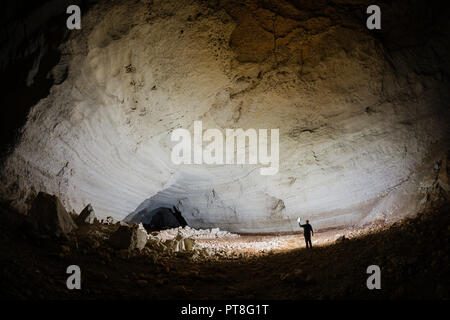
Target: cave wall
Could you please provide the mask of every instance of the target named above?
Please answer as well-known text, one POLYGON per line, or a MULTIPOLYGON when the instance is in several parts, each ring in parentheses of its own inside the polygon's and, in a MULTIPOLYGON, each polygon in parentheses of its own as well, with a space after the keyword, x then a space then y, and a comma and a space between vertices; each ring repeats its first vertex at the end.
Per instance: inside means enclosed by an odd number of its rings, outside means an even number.
POLYGON ((255 232, 294 230, 296 216, 308 217, 318 227, 333 227, 360 224, 380 219, 394 220, 417 212, 432 181, 434 165, 448 149, 448 83, 450 71, 448 21, 440 3, 430 7, 425 1, 382 1, 382 31, 368 31, 365 26, 367 1, 153 1, 100 1, 82 13, 82 30, 71 31, 58 47, 61 57, 52 72, 64 71, 64 78, 51 84, 48 95, 41 98, 29 111, 19 139, 1 170, 0 196, 25 212, 28 198, 40 190, 58 195, 66 207, 79 211, 90 202, 99 215, 131 220, 144 207, 178 206, 189 225, 196 227, 218 227, 232 231, 255 232), (261 176, 257 166, 200 166, 172 164, 170 132, 178 127, 192 129, 194 120, 203 120, 203 128, 280 128, 280 170, 275 176, 261 176))

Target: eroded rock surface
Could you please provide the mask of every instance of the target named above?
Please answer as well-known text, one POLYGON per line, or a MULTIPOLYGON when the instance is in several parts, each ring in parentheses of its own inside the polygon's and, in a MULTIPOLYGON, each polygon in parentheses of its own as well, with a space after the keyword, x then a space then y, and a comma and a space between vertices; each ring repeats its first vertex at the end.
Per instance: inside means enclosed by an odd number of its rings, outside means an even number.
POLYGON ((189 226, 197 228, 219 227, 228 231, 256 232, 296 230, 295 217, 309 218, 317 228, 364 224, 378 219, 393 220, 417 212, 433 181, 432 168, 448 149, 449 51, 448 17, 438 5, 431 7, 424 1, 406 11, 400 8, 410 6, 404 1, 383 4, 383 30, 370 33, 365 26, 365 10, 370 1, 307 2, 287 1, 155 1, 101 1, 83 14, 82 30, 70 34, 60 47, 63 59, 55 66, 56 79, 47 97, 39 100, 30 111, 19 142, 1 169, 0 197, 11 200, 19 210, 33 188, 57 194, 67 208, 79 211, 91 202, 100 218, 108 216, 121 220, 141 205, 160 207, 178 206, 189 226), (195 120, 202 120, 204 128, 280 128, 280 169, 276 176, 260 176, 258 166, 176 166, 170 160, 172 130, 179 127, 191 129, 195 120), (431 9, 434 15, 423 15, 431 9))

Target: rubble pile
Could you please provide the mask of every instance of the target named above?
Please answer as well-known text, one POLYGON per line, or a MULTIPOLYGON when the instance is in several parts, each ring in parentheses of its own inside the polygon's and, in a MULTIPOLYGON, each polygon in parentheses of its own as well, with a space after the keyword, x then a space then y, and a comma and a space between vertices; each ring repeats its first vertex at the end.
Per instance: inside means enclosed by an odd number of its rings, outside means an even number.
POLYGON ((217 246, 216 243, 211 243, 207 240, 217 240, 236 239, 240 237, 238 234, 234 234, 217 228, 207 229, 197 229, 186 226, 153 232, 149 235, 149 239, 147 243, 147 247, 156 252, 170 254, 180 252, 189 252, 194 260, 198 259, 215 258, 224 257, 228 258, 237 256, 234 252, 234 247, 225 245, 217 246))
POLYGON ((105 218, 100 220, 100 221, 102 224, 111 225, 118 223, 119 223, 119 221, 110 216, 109 216, 105 218))
POLYGON ((246 238, 241 241, 198 241, 198 248, 205 249, 212 249, 213 251, 222 252, 233 255, 234 252, 249 252, 247 251, 264 253, 285 248, 288 246, 288 240, 282 238, 276 237, 262 237, 255 241, 248 241, 246 238))
POLYGON ((361 286, 361 275, 352 271, 361 269, 363 274, 370 263, 383 266, 383 276, 386 286, 376 298, 428 298, 437 297, 447 299, 449 295, 446 268, 450 263, 448 251, 449 231, 449 207, 435 212, 424 212, 413 219, 409 219, 387 226, 380 226, 375 230, 356 237, 358 230, 330 230, 316 234, 319 239, 329 239, 328 244, 311 250, 297 250, 304 243, 301 235, 259 235, 203 239, 184 237, 180 231, 172 238, 163 240, 157 237, 157 233, 147 234, 142 225, 120 222, 109 224, 94 220, 92 224, 84 223, 66 233, 64 237, 54 237, 56 230, 62 231, 71 218, 56 196, 41 194, 35 201, 28 216, 22 216, 11 210, 0 206, 2 211, 0 227, 2 262, 3 267, 0 273, 2 289, 6 296, 28 298, 74 298, 73 293, 66 290, 64 268, 75 262, 82 266, 87 280, 84 285, 86 289, 82 294, 90 298, 106 297, 153 298, 169 297, 212 298, 248 297, 285 299, 294 298, 374 298, 365 286, 361 286), (274 250, 278 247, 295 249, 281 253, 254 255, 255 250, 274 250), (28 228, 27 221, 37 224, 40 228, 28 228), (46 209, 45 213, 35 212, 39 208, 46 209), (36 218, 46 218, 40 222, 31 220, 36 218), (415 250, 410 250, 412 243, 415 250))
MULTIPOLYGON (((69 214, 56 196, 40 192, 33 202, 28 216, 34 231, 45 236, 64 236, 75 241, 75 248, 81 247, 84 252, 102 247, 112 255, 116 254, 126 257, 130 254, 155 257, 169 257, 179 254, 185 254, 193 260, 210 259, 229 259, 240 258, 254 254, 270 254, 275 252, 297 248, 303 246, 303 239, 301 235, 248 236, 231 233, 218 228, 206 229, 197 229, 186 226, 159 231, 148 234, 143 225, 115 220, 112 216, 105 219, 97 219, 94 210, 91 205, 87 205, 78 216, 75 211, 69 214)), ((333 230, 317 234, 313 242, 316 245, 331 243, 339 244, 361 236, 369 231, 362 228, 355 228, 346 230, 333 230)), ((386 224, 379 223, 373 226, 372 231, 381 231, 387 228, 386 224)))
POLYGON ((155 236, 159 239, 164 240, 168 240, 173 239, 180 235, 184 238, 201 239, 206 239, 229 238, 238 238, 239 236, 238 234, 234 234, 227 231, 221 230, 219 228, 205 229, 195 229, 187 226, 185 227, 181 227, 163 230, 156 233, 155 232, 155 236))
POLYGON ((150 235, 147 242, 147 247, 157 252, 162 253, 160 252, 170 253, 186 251, 192 251, 196 249, 196 243, 194 239, 190 238, 185 238, 179 233, 175 238, 166 240, 162 240, 156 236, 150 235))
MULTIPOLYGON (((240 236, 217 228, 201 230, 194 229, 186 226, 152 233, 148 234, 142 224, 130 223, 116 220, 110 216, 105 219, 97 219, 94 209, 90 204, 85 207, 80 214, 73 212, 69 214, 61 203, 58 197, 40 192, 32 204, 29 215, 32 228, 38 237, 64 236, 73 242, 73 246, 85 253, 91 250, 95 250, 102 246, 104 250, 112 253, 116 252, 120 256, 128 257, 132 252, 137 253, 146 248, 143 252, 153 256, 159 256, 163 255, 170 256, 179 252, 189 253, 194 259, 215 256, 227 256, 231 254, 230 248, 204 244, 198 245, 196 239, 223 239, 227 238, 234 239, 240 236)), ((61 256, 67 255, 67 250, 61 250, 61 256)))

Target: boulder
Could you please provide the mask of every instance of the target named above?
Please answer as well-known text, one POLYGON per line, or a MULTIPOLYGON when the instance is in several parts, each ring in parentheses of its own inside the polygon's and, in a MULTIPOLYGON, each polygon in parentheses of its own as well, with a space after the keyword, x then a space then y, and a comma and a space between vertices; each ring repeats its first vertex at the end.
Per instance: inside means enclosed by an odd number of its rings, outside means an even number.
POLYGON ((144 248, 147 242, 148 237, 147 233, 141 224, 137 225, 123 225, 119 226, 118 230, 112 234, 109 240, 110 245, 115 248, 119 249, 123 249, 132 250, 136 249, 140 250, 144 248))
POLYGON ((344 236, 346 235, 341 235, 343 236, 339 236, 336 240, 335 243, 342 243, 347 241, 348 239, 344 236))
POLYGON ((165 247, 165 249, 171 252, 178 252, 179 250, 179 241, 174 239, 170 240, 167 240, 163 242, 163 244, 165 247))
POLYGON ((76 219, 76 221, 78 225, 87 224, 93 224, 96 219, 95 213, 93 208, 92 208, 91 204, 88 204, 82 211, 76 219))
POLYGON ((65 209, 58 197, 43 192, 39 192, 32 204, 29 215, 34 228, 39 232, 51 235, 57 236, 57 237, 66 235, 76 228, 76 226, 71 216, 65 209))
POLYGON ((194 249, 195 245, 195 241, 194 239, 186 238, 184 240, 184 246, 186 251, 192 251, 194 249))
POLYGON ((119 221, 110 216, 109 216, 104 219, 100 220, 101 223, 108 225, 112 225, 118 223, 119 221))
POLYGON ((182 234, 178 234, 177 237, 171 240, 167 240, 162 244, 169 250, 175 252, 190 251, 194 250, 195 244, 195 240, 190 238, 185 238, 180 235, 182 234))

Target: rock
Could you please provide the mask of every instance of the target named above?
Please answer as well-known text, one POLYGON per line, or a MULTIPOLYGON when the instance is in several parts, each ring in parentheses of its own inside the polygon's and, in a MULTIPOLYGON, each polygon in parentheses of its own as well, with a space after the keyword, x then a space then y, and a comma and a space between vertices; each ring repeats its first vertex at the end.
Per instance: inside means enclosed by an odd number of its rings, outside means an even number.
POLYGON ((65 245, 62 245, 60 248, 62 253, 66 254, 70 253, 70 247, 65 245))
POLYGON ((184 244, 182 241, 175 239, 173 240, 166 240, 164 243, 165 246, 167 250, 174 252, 179 252, 184 250, 184 244))
POLYGON ((173 251, 177 252, 184 251, 185 249, 184 243, 183 239, 176 239, 175 242, 175 250, 173 251))
MULTIPOLYGON (((172 251, 175 252, 190 251, 194 250, 195 246, 195 239, 185 238, 179 233, 174 239, 170 240, 166 240, 163 244, 166 250, 172 251)), ((151 240, 154 241, 156 240, 151 240)))
POLYGON ((74 221, 76 221, 77 220, 79 215, 74 211, 76 210, 73 210, 69 213, 73 220, 74 221))
POLYGON ((147 239, 146 247, 151 251, 157 252, 161 252, 165 250, 166 248, 164 244, 158 239, 154 237, 150 236, 148 240, 147 239))
POLYGON ((95 249, 100 247, 100 243, 96 240, 94 238, 91 242, 90 240, 90 248, 95 249))
POLYGON ((145 287, 148 286, 148 281, 143 279, 139 279, 141 280, 137 280, 137 284, 141 287, 145 287))
POLYGON ((335 242, 338 243, 342 243, 348 240, 350 240, 346 238, 345 235, 341 235, 343 236, 338 237, 335 242))
POLYGON ((108 225, 112 225, 117 223, 120 221, 117 221, 117 220, 110 216, 109 216, 106 218, 99 221, 102 223, 108 225))
POLYGON ((446 192, 450 192, 450 189, 448 176, 447 171, 448 173, 447 162, 447 158, 448 157, 444 156, 441 162, 441 167, 438 176, 438 183, 446 192))
POLYGON ((93 224, 96 219, 95 213, 91 205, 92 204, 88 204, 82 211, 77 218, 76 221, 78 225, 87 224, 93 224))
POLYGON ((58 197, 40 191, 39 193, 33 202, 29 214, 30 218, 35 229, 42 233, 49 234, 59 237, 60 236, 65 236, 75 229, 77 228, 71 216, 65 209, 58 197))
POLYGON ((116 232, 113 233, 109 239, 109 242, 112 247, 119 249, 123 249, 132 250, 136 249, 140 250, 144 248, 147 242, 148 236, 145 230, 141 224, 137 225, 121 225, 116 232))
POLYGON ((194 249, 195 245, 195 241, 194 239, 186 238, 184 240, 184 246, 186 251, 192 251, 194 249))

